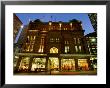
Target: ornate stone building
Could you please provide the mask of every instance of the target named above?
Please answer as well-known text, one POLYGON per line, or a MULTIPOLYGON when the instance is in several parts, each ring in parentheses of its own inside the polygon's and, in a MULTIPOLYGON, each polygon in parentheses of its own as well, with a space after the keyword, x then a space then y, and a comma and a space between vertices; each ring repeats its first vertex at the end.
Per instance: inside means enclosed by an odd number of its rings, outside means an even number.
POLYGON ((22 25, 23 24, 20 20, 16 15, 14 12, 13 17, 13 28, 14 26, 13 33, 13 40, 14 42, 16 38, 20 29, 22 25))
POLYGON ((32 22, 31 20, 30 22, 27 29, 25 38, 21 41, 23 41, 22 47, 21 47, 19 52, 17 53, 15 53, 15 58, 14 58, 16 61, 14 68, 15 71, 31 71, 35 72, 44 71, 54 70, 59 71, 68 71, 85 70, 90 70, 91 65, 90 58, 91 57, 95 55, 90 55, 86 40, 85 36, 84 35, 84 30, 83 30, 81 21, 76 20, 72 20, 69 22, 60 22, 62 21, 56 22, 51 22, 53 21, 46 22, 42 22, 38 19, 32 22))

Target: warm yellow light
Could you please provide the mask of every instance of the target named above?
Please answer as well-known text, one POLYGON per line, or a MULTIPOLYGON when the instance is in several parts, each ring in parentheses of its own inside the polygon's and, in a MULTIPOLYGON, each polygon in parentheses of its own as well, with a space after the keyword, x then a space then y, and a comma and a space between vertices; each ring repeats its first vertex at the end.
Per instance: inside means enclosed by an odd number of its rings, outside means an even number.
POLYGON ((60 28, 62 24, 60 22, 59 24, 60 28))
POLYGON ((69 24, 72 26, 72 23, 69 24))
POLYGON ((58 53, 58 49, 54 47, 53 46, 50 50, 50 53, 58 53))
POLYGON ((95 42, 97 40, 94 38, 90 40, 93 42, 95 42))
POLYGON ((15 58, 20 58, 17 56, 15 56, 15 58))
POLYGON ((52 22, 49 22, 49 25, 52 25, 52 22))

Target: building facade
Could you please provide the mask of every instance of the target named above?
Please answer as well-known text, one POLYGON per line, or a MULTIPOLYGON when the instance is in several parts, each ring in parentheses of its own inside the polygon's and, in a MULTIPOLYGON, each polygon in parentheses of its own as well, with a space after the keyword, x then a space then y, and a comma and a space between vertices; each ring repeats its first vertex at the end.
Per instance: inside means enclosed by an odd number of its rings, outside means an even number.
POLYGON ((92 25, 94 29, 94 31, 98 32, 97 31, 97 13, 89 13, 88 15, 92 25))
POLYGON ((13 40, 14 42, 16 38, 20 29, 22 25, 23 24, 20 20, 16 15, 14 12, 13 16, 13 20, 14 18, 13 23, 13 28, 14 26, 13 30, 14 28, 13 33, 13 40))
POLYGON ((60 22, 62 21, 56 22, 51 22, 53 21, 46 22, 42 22, 38 19, 32 22, 31 20, 30 22, 27 29, 25 38, 22 40, 23 42, 19 52, 15 53, 15 55, 14 59, 16 60, 14 64, 14 70, 17 71, 30 71, 34 72, 45 71, 53 70, 60 71, 71 71, 82 70, 86 71, 91 70, 91 63, 90 58, 94 56, 89 53, 89 49, 86 41, 86 37, 84 35, 84 30, 83 30, 81 21, 76 20, 72 20, 69 22, 60 22))
POLYGON ((93 57, 91 57, 90 61, 91 59, 91 67, 93 67, 93 69, 97 69, 97 32, 93 32, 91 33, 90 33, 85 36, 86 38, 87 44, 89 49, 90 55, 96 55, 93 57))

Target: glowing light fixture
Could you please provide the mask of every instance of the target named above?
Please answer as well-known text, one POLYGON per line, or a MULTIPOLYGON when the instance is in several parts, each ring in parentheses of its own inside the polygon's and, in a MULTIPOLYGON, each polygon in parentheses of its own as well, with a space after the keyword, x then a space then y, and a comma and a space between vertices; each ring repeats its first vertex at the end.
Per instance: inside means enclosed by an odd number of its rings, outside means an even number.
POLYGON ((50 27, 52 24, 52 22, 49 22, 50 27))
POLYGON ((22 28, 25 26, 21 25, 21 29, 22 28))
POLYGON ((94 38, 90 40, 93 42, 95 42, 97 40, 94 38))
POLYGON ((61 25, 63 24, 59 23, 60 29, 61 27, 61 25))

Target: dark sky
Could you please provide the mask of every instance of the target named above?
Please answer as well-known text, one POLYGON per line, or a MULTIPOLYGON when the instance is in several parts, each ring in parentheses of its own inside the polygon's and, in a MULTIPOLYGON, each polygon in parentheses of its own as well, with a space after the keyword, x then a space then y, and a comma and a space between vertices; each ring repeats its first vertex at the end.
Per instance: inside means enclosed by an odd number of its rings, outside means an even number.
POLYGON ((52 21, 56 21, 56 22, 60 21, 67 22, 70 20, 75 19, 82 21, 83 30, 85 30, 85 33, 83 34, 87 34, 94 31, 89 18, 87 14, 85 13, 16 13, 16 14, 23 23, 23 25, 27 25, 29 22, 29 20, 34 21, 32 20, 39 19, 44 22, 52 21))

